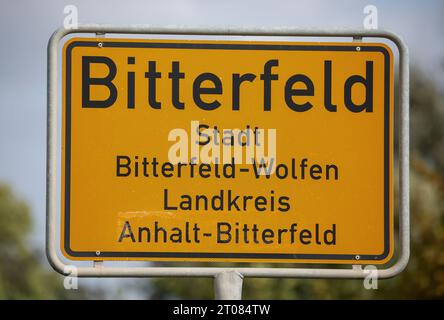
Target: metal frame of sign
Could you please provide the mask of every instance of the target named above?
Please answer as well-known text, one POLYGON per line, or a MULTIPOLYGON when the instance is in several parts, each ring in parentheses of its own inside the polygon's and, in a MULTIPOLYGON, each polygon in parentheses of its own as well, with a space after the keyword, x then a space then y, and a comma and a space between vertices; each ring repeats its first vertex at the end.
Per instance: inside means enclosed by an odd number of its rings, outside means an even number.
MULTIPOLYGON (((84 33, 100 35, 109 34, 177 35, 240 36, 331 37, 351 38, 358 41, 364 38, 381 38, 390 40, 397 46, 399 53, 399 78, 400 84, 398 94, 400 104, 399 125, 400 134, 399 149, 399 195, 398 199, 399 223, 398 257, 395 263, 387 268, 378 270, 377 274, 378 278, 390 278, 402 272, 408 264, 410 252, 409 174, 409 56, 407 46, 399 36, 391 32, 376 30, 328 30, 285 28, 268 28, 208 27, 202 28, 180 27, 125 26, 99 25, 82 25, 75 29, 58 29, 51 37, 48 44, 47 89, 47 163, 46 198, 46 253, 50 264, 58 272, 64 275, 70 275, 74 269, 62 261, 57 252, 57 166, 58 156, 57 143, 59 126, 58 121, 58 66, 59 44, 66 35, 84 33)), ((356 265, 351 268, 291 268, 275 267, 271 268, 249 267, 142 267, 106 267, 94 260, 92 267, 79 267, 75 269, 77 277, 215 277, 216 296, 240 297, 239 291, 229 294, 230 289, 242 282, 242 277, 320 278, 340 278, 347 279, 365 278, 370 272, 361 265, 356 265)))

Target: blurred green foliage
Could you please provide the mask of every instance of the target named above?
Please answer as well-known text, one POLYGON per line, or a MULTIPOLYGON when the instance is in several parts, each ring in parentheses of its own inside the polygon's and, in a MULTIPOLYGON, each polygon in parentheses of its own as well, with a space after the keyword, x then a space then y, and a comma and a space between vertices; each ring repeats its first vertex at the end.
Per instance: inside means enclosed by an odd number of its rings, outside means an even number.
MULTIPOLYGON (((254 279, 248 278, 244 280, 243 299, 411 299, 444 298, 444 139, 444 98, 432 81, 419 71, 414 69, 411 78, 411 227, 412 232, 411 257, 408 267, 402 274, 392 279, 378 281, 378 290, 368 290, 364 288, 362 280, 298 279, 254 279)), ((152 280, 151 298, 213 299, 213 280, 194 278, 171 279, 166 278, 152 280)))
POLYGON ((86 298, 97 293, 88 292, 84 290, 65 290, 63 286, 63 278, 53 271, 49 269, 49 265, 44 266, 42 259, 45 259, 44 253, 36 249, 30 244, 28 236, 32 227, 32 223, 29 209, 25 202, 16 198, 9 186, 0 183, 0 299, 67 299, 86 298))

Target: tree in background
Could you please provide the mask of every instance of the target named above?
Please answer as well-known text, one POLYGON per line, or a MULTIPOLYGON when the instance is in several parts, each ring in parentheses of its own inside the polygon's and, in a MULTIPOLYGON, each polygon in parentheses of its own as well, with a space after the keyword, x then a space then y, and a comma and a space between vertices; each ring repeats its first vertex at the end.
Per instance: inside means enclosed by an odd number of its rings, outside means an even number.
MULTIPOLYGON (((444 298, 444 97, 436 88, 434 84, 416 69, 411 76, 411 224, 411 256, 409 264, 405 271, 393 279, 381 280, 378 285, 378 290, 364 290, 362 280, 334 280, 324 279, 318 280, 296 279, 244 279, 243 298, 248 299, 383 299, 391 298, 408 299, 444 298)), ((152 280, 151 298, 213 299, 213 280, 197 278, 171 279, 166 278, 152 280)))
POLYGON ((47 268, 42 266, 42 259, 45 259, 44 253, 30 246, 28 236, 32 228, 32 223, 29 209, 25 202, 17 198, 7 185, 0 184, 0 299, 53 299, 86 298, 90 296, 100 296, 100 292, 93 292, 82 290, 65 290, 63 286, 63 278, 47 268))

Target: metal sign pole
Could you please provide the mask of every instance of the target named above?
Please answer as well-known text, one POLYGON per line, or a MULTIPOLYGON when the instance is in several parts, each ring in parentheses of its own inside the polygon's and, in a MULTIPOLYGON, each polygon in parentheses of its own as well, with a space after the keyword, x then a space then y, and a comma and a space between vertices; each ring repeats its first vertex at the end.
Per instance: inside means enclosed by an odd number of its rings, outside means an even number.
POLYGON ((215 299, 218 300, 242 300, 242 294, 243 276, 235 271, 226 271, 228 272, 223 272, 216 275, 214 279, 214 283, 215 299))

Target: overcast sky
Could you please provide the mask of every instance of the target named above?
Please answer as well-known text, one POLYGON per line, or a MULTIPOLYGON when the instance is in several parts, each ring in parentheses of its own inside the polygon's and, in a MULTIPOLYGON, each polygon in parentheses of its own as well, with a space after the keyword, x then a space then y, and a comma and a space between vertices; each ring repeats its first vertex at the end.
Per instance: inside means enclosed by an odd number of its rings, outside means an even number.
POLYGON ((44 245, 46 129, 46 48, 48 40, 54 30, 63 25, 65 5, 72 4, 78 7, 79 23, 91 23, 125 25, 131 24, 209 26, 311 27, 318 28, 363 28, 364 10, 365 5, 372 4, 377 7, 379 28, 393 31, 404 38, 410 49, 412 62, 437 80, 444 79, 444 58, 443 23, 444 1, 314 1, 242 0, 206 1, 201 0, 123 1, 112 0, 92 1, 26 1, 2 1, 0 11, 0 33, 3 40, 0 50, 0 95, 1 99, 0 116, 0 181, 10 183, 16 192, 29 202, 35 219, 33 242, 43 251, 44 245))

